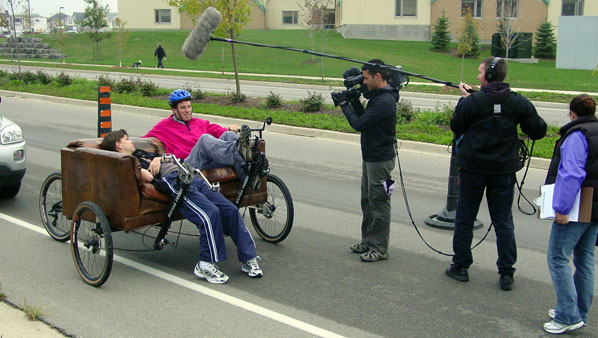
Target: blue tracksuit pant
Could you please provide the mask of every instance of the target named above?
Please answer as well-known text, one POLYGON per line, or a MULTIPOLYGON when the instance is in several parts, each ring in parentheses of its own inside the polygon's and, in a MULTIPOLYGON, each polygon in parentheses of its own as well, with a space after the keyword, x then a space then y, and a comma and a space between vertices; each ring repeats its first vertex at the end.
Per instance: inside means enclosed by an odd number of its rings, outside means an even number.
MULTIPOLYGON (((179 210, 182 216, 196 225, 200 233, 200 261, 213 262, 226 260, 226 250, 223 235, 229 235, 237 247, 239 261, 244 262, 257 256, 255 243, 251 235, 246 227, 236 206, 219 193, 211 190, 205 182, 195 177, 189 186, 184 201, 179 210)), ((177 194, 176 181, 178 173, 174 172, 162 178, 169 188, 172 196, 177 194)))

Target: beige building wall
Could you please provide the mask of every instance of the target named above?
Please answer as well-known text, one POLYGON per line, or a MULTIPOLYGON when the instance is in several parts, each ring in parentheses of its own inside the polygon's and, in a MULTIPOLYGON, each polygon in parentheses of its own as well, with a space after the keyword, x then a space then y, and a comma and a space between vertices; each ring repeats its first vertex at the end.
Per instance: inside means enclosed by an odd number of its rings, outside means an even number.
POLYGON ((118 0, 118 17, 127 21, 127 26, 133 29, 181 29, 181 16, 176 8, 169 6, 165 0, 118 0), (171 19, 171 23, 155 23, 155 9, 170 9, 171 19))
MULTIPOLYGON (((269 29, 306 29, 306 26, 302 25, 302 11, 298 4, 304 5, 304 0, 271 0, 267 11, 268 21, 268 25, 269 29), (283 11, 293 11, 297 12, 298 16, 298 20, 297 24, 283 24, 283 11)), ((335 0, 324 1, 328 8, 334 8, 335 0)))
POLYGON ((250 0, 248 0, 251 12, 250 19, 246 27, 246 29, 264 29, 264 14, 262 10, 256 5, 254 1, 250 0))
MULTIPOLYGON (((522 32, 530 32, 535 34, 539 25, 546 18, 548 11, 548 7, 543 0, 519 0, 519 10, 518 15, 513 27, 522 32)), ((432 6, 431 17, 431 26, 435 25, 439 17, 441 17, 443 10, 445 11, 450 23, 449 30, 454 40, 456 39, 458 31, 462 23, 461 10, 461 0, 435 0, 432 6)), ((486 43, 491 41, 493 34, 497 32, 498 28, 498 21, 496 15, 496 0, 482 0, 482 8, 481 17, 475 19, 480 42, 486 43)))
POLYGON ((354 24, 399 25, 430 25, 430 20, 431 0, 417 0, 417 15, 414 17, 395 17, 395 0, 371 0, 367 1, 359 0, 342 0, 341 17, 341 25, 354 24))

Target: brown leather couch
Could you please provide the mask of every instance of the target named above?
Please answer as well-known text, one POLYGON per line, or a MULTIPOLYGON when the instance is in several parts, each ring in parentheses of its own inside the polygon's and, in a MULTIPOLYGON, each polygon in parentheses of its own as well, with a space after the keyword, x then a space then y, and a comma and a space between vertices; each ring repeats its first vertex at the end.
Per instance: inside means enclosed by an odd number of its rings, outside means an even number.
MULTIPOLYGON (((170 198, 157 191, 151 183, 141 183, 141 168, 137 159, 130 155, 100 149, 101 138, 95 139, 81 139, 70 142, 67 147, 61 149, 62 190, 63 212, 70 219, 78 204, 85 201, 90 201, 98 204, 107 217, 112 228, 126 231, 161 222, 165 219, 170 202, 170 198)), ((213 169, 201 170, 210 182, 220 182, 221 193, 233 203, 242 185, 232 167, 213 169)), ((163 145, 158 139, 131 137, 137 149, 141 149, 162 154, 165 150, 163 145)), ((242 205, 252 205, 265 202, 267 198, 265 177, 263 183, 258 191, 247 190, 242 205)), ((263 139, 258 146, 261 151, 265 151, 265 144, 263 139)))

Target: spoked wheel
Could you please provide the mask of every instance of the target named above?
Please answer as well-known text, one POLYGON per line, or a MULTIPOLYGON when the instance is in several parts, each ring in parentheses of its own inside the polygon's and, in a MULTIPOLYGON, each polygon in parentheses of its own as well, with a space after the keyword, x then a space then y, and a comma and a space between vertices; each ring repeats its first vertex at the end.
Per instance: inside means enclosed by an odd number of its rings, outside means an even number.
POLYGON ((292 199, 289 190, 281 179, 275 175, 269 174, 267 177, 267 202, 259 204, 250 208, 250 218, 255 229, 259 236, 266 241, 273 243, 278 243, 285 239, 290 232, 293 224, 294 215, 294 211, 292 199))
POLYGON ((57 241, 64 242, 70 238, 70 224, 62 212, 62 188, 61 173, 53 173, 46 178, 41 187, 39 199, 39 206, 41 219, 44 226, 47 231, 52 238, 57 241))
POLYGON ((88 284, 97 287, 102 285, 108 278, 111 271, 113 260, 113 244, 109 224, 105 215, 98 205, 92 202, 87 201, 79 204, 75 210, 71 225, 71 249, 76 268, 82 279, 88 284))

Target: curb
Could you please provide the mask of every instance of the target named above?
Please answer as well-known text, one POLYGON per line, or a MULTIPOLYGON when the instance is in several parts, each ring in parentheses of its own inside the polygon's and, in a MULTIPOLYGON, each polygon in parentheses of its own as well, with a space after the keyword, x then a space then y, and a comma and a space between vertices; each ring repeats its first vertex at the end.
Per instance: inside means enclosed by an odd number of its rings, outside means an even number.
MULTIPOLYGON (((274 124, 268 127, 268 131, 279 133, 300 136, 318 138, 323 138, 336 141, 354 143, 358 144, 360 141, 360 134, 345 133, 334 131, 274 124)), ((67 98, 13 91, 0 90, 0 95, 33 99, 42 100, 49 102, 74 105, 84 107, 97 107, 97 102, 84 100, 67 98)), ((408 151, 428 153, 450 156, 448 145, 440 145, 399 139, 399 149, 408 151)), ((161 117, 166 117, 172 114, 168 111, 164 109, 149 108, 117 104, 112 104, 112 110, 118 110, 126 112, 161 117)), ((215 123, 224 125, 231 124, 249 124, 257 122, 255 121, 195 113, 193 114, 204 119, 208 119, 215 123)), ((529 168, 547 170, 551 160, 533 157, 529 168)))

